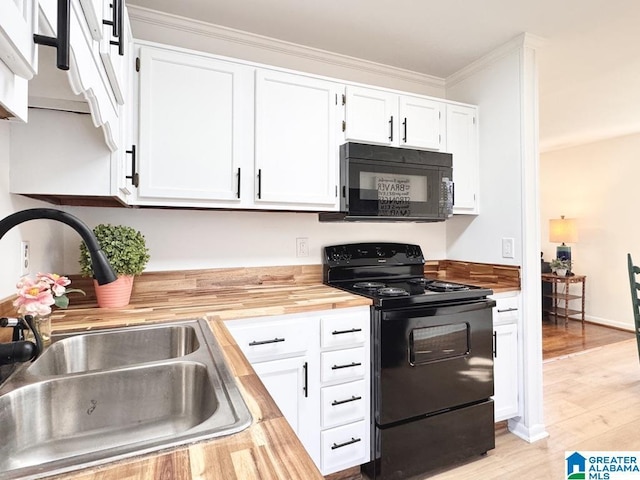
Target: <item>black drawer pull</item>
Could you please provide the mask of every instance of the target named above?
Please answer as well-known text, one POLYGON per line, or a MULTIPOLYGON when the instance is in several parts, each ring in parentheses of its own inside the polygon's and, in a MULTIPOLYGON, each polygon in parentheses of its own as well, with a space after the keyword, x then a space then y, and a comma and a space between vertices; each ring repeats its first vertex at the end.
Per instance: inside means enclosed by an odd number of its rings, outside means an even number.
POLYGON ((359 400, 363 399, 362 398, 361 396, 353 396, 349 399, 343 400, 337 401, 339 400, 334 400, 331 405, 334 406, 340 405, 351 402, 359 400))
POLYGON ((331 448, 332 450, 347 446, 361 441, 361 439, 352 437, 349 441, 339 444, 334 443, 331 448))
POLYGON ((337 331, 337 330, 332 332, 332 335, 338 335, 342 334, 353 333, 362 331, 362 329, 360 328, 353 328, 349 330, 345 330, 337 331))
POLYGON ((285 338, 279 338, 275 338, 271 340, 255 341, 250 342, 249 345, 250 346, 264 345, 267 344, 283 342, 285 341, 285 338))
POLYGON ((517 309, 519 308, 511 307, 510 308, 504 309, 498 309, 497 312, 500 313, 515 311, 519 310, 517 309))
POLYGON ((332 370, 336 370, 340 369, 353 367, 362 365, 362 363, 358 362, 352 362, 351 364, 341 365, 335 365, 331 367, 332 370))

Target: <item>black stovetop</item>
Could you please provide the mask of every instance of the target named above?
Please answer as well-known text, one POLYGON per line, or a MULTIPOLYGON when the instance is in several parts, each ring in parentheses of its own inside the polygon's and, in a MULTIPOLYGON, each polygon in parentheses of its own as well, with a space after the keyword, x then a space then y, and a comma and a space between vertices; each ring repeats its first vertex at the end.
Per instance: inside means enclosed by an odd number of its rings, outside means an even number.
POLYGON ((325 247, 323 278, 325 284, 373 299, 374 306, 382 308, 402 308, 425 304, 445 303, 480 299, 492 294, 492 290, 475 286, 437 280, 423 276, 424 260, 421 249, 418 245, 391 243, 358 243, 325 247))

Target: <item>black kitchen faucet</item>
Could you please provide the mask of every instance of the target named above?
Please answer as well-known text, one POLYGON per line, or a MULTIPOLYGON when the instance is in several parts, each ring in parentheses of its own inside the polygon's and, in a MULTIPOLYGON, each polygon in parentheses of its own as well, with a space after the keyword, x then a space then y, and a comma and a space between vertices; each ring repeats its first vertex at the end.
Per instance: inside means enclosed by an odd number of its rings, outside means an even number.
MULTIPOLYGON (((116 280, 117 276, 113 270, 92 231, 78 218, 66 212, 48 208, 35 208, 16 212, 0 220, 0 239, 13 227, 26 221, 37 219, 49 219, 59 221, 68 225, 78 232, 87 246, 90 255, 95 278, 99 285, 111 283, 116 280)), ((42 342, 36 329, 32 317, 26 314, 24 319, 7 320, 7 326, 12 326, 14 330, 13 342, 0 344, 0 365, 5 365, 28 361, 37 358, 42 351, 42 342), (36 343, 30 341, 22 340, 19 332, 28 326, 34 332, 36 343)))

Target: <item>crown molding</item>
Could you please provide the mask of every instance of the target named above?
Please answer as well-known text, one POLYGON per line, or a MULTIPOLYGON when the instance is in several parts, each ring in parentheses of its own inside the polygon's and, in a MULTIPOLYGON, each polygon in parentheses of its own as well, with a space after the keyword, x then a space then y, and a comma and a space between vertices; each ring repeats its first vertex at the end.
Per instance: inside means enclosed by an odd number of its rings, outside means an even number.
POLYGON ((445 80, 445 84, 447 88, 453 86, 462 81, 475 74, 479 71, 487 66, 492 64, 507 55, 525 48, 537 49, 544 45, 545 40, 541 37, 526 32, 521 34, 468 65, 449 76, 445 80))
POLYGON ((383 76, 408 82, 444 89, 445 82, 443 78, 373 62, 361 59, 276 39, 252 33, 221 26, 145 8, 128 5, 129 18, 134 21, 159 27, 183 32, 269 51, 313 61, 383 76))

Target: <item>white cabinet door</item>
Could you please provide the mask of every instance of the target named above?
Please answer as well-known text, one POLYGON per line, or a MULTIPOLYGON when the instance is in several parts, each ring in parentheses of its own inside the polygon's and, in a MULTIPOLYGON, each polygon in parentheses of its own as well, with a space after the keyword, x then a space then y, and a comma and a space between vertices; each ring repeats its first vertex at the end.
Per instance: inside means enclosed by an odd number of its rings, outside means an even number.
POLYGON ((477 124, 477 108, 472 106, 454 105, 448 104, 446 108, 446 128, 447 146, 446 151, 453 154, 453 176, 455 193, 453 210, 454 214, 479 214, 478 201, 479 177, 478 135, 477 124))
POLYGON ((37 27, 37 0, 2 0, 0 4, 0 118, 9 117, 14 117, 26 122, 28 115, 27 111, 28 103, 28 80, 32 78, 37 68, 37 49, 33 40, 33 36, 37 27))
POLYGON ((318 208, 333 210, 338 208, 337 195, 339 152, 337 141, 337 107, 338 84, 304 76, 260 69, 256 73, 256 119, 255 144, 256 204, 279 204, 281 208, 311 209, 318 208))
POLYGON ((518 366, 517 343, 517 323, 494 326, 494 398, 495 421, 501 421, 518 415, 518 366))
MULTIPOLYGON (((252 68, 203 56, 149 47, 140 47, 139 135, 138 155, 140 180, 137 198, 221 201, 228 207, 239 205, 241 200, 241 182, 247 173, 242 169, 251 150, 252 116, 252 68)), ((164 205, 171 205, 171 201, 163 201, 164 205)))
POLYGON ((408 96, 403 95, 399 97, 399 146, 405 147, 434 150, 441 150, 443 145, 443 137, 445 125, 445 104, 440 102, 424 98, 408 96))
POLYGON ((319 465, 319 441, 318 437, 319 411, 319 393, 317 383, 310 379, 309 365, 309 356, 296 357, 252 364, 255 371, 281 411, 314 461, 319 465))
POLYGON ((345 92, 345 140, 382 145, 390 145, 397 144, 398 134, 398 95, 385 91, 353 86, 346 86, 345 92))

